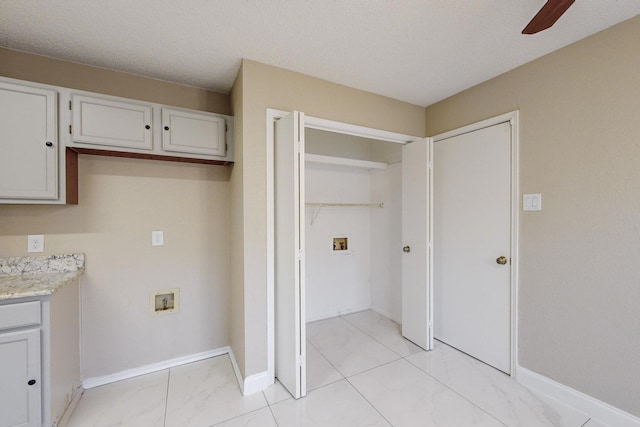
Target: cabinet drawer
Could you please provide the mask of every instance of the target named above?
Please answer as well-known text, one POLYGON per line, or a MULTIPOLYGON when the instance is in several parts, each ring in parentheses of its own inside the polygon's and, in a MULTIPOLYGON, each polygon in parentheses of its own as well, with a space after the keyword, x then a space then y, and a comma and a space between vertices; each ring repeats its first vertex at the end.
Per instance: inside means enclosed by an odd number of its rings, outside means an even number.
POLYGON ((0 306, 0 330, 35 325, 39 325, 41 322, 41 318, 40 301, 32 301, 29 302, 10 304, 0 306))
POLYGON ((153 125, 152 120, 153 110, 151 105, 139 103, 120 101, 77 95, 73 94, 72 99, 73 121, 73 142, 105 146, 151 150, 153 146, 152 138, 153 132, 153 125))

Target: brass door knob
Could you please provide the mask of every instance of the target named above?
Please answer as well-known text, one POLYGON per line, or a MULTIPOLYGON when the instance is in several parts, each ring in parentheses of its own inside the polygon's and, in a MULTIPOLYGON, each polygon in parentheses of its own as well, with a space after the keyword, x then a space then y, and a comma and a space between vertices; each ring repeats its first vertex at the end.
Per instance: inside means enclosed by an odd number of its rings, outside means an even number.
POLYGON ((496 259, 496 263, 500 265, 504 265, 507 264, 508 259, 504 256, 501 256, 496 259))

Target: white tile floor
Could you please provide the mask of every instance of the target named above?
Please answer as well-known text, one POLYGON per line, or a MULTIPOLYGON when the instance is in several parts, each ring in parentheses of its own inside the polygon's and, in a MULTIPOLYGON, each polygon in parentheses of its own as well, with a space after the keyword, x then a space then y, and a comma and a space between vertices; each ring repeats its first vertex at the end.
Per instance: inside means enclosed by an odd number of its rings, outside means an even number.
POLYGON ((313 426, 349 427, 354 426, 522 426, 603 427, 600 423, 552 400, 538 395, 521 386, 502 373, 444 344, 438 344, 432 352, 425 352, 401 337, 399 325, 371 310, 307 324, 308 396, 294 401, 279 383, 262 392, 242 397, 229 358, 225 355, 88 390, 84 394, 67 427, 103 427, 107 426, 164 427, 254 426, 264 427, 313 426))

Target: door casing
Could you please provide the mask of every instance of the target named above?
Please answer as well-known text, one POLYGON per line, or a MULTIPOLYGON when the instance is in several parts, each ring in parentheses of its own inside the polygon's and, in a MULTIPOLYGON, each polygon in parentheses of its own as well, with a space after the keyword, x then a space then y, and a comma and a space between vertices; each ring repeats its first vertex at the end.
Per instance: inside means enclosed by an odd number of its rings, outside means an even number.
MULTIPOLYGON (((272 383, 275 377, 275 310, 274 306, 275 296, 275 271, 274 230, 275 226, 274 185, 274 122, 290 112, 273 109, 267 109, 266 116, 266 147, 267 175, 266 179, 267 189, 267 358, 267 374, 272 383)), ((420 137, 349 124, 305 115, 304 127, 389 142, 403 144, 421 139, 420 137)))

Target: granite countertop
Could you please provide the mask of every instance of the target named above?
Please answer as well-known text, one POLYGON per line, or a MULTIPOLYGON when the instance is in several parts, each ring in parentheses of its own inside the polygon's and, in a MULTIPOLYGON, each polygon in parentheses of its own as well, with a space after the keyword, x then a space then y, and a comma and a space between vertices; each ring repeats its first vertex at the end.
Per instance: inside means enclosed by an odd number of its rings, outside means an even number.
POLYGON ((67 254, 65 255, 57 255, 30 257, 20 257, 0 258, 0 301, 4 300, 29 297, 50 295, 77 279, 84 271, 84 254, 67 254))

